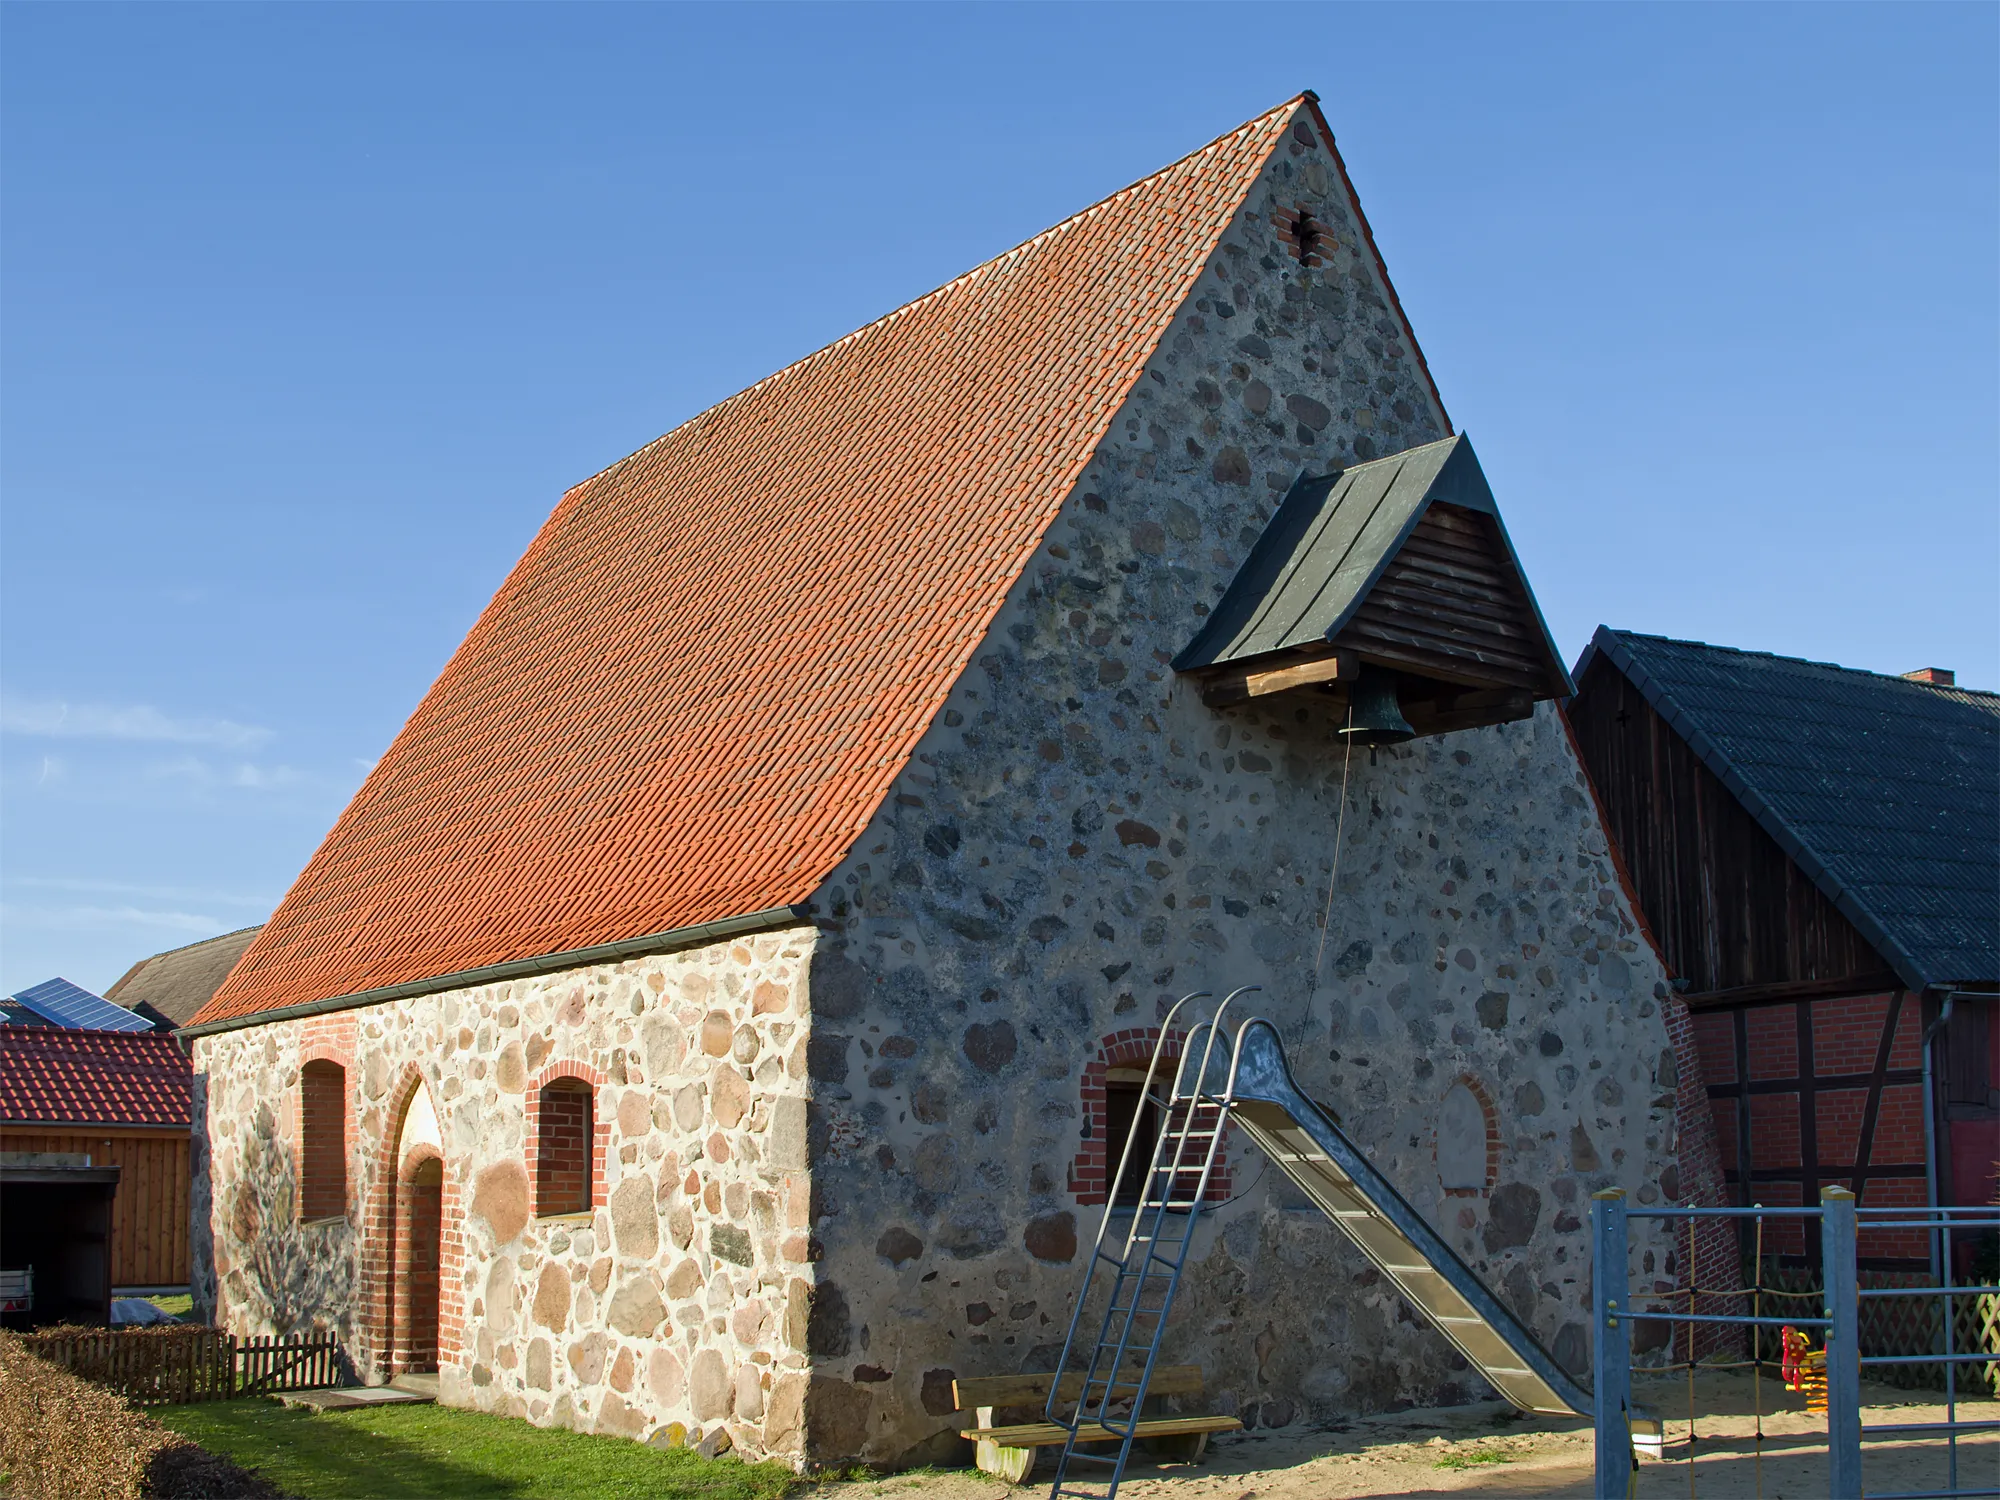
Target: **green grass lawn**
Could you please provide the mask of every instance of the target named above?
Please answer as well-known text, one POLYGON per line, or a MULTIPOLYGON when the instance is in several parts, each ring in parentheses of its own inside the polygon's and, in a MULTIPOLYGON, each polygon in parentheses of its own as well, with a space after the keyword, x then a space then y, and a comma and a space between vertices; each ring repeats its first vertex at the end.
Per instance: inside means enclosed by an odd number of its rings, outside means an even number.
POLYGON ((173 1316, 186 1320, 192 1318, 192 1299, 190 1294, 177 1294, 156 1296, 145 1299, 173 1316))
POLYGON ((538 1428, 524 1421, 432 1405, 411 1405, 315 1413, 260 1398, 147 1409, 149 1414, 207 1449, 258 1472, 287 1493, 308 1500, 418 1500, 447 1496, 521 1500, 777 1500, 797 1484, 795 1476, 776 1464, 749 1465, 730 1457, 707 1461, 688 1451, 659 1451, 628 1440, 538 1428))

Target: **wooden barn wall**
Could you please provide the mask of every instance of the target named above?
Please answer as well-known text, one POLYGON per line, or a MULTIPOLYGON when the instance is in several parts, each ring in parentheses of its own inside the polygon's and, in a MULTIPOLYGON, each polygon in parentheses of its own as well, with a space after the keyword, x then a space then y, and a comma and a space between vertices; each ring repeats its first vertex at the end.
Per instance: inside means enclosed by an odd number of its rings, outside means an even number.
POLYGON ((1677 976, 1687 981, 1691 1000, 1708 993, 1853 980, 1856 988, 1890 988, 1897 982, 1871 947, 1612 663, 1600 654, 1590 665, 1568 710, 1578 744, 1650 926, 1677 976))
POLYGON ((117 1165, 123 1169, 114 1202, 112 1242, 112 1279, 115 1286, 189 1284, 190 1137, 187 1132, 116 1132, 0 1127, 0 1151, 88 1154, 93 1165, 117 1165))

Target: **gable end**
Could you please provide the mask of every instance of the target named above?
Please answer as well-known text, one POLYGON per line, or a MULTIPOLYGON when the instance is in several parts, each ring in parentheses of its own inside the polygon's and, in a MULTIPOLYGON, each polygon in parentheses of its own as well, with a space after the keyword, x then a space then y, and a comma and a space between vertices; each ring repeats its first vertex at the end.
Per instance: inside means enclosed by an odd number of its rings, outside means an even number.
POLYGON ((1606 819, 1607 829, 1630 874, 1637 902, 1673 970, 1687 986, 1689 1000, 1820 994, 1874 993, 1903 984, 1893 966, 1764 828, 1701 756, 1606 653, 1597 652, 1579 666, 1580 691, 1567 707, 1574 738, 1606 819))

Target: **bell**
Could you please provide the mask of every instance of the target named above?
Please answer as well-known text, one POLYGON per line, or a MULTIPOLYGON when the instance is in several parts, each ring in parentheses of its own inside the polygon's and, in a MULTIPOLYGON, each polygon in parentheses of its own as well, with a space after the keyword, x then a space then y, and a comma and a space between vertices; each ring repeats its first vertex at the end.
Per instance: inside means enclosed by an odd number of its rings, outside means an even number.
POLYGON ((1339 732, 1354 743, 1371 747, 1401 743, 1414 738, 1416 732, 1401 714, 1398 695, 1398 676, 1395 672, 1365 664, 1351 692, 1348 720, 1339 732))

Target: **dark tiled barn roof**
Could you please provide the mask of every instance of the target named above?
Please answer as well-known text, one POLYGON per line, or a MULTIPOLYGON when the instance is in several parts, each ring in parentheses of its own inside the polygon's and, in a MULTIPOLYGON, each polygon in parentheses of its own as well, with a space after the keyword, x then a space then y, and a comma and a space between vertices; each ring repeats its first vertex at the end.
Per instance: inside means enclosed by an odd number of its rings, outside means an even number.
POLYGON ((1576 670, 1578 678, 1594 653, 1605 653, 1910 986, 2000 980, 2000 695, 1914 681, 1821 663, 1600 628, 1576 670))
POLYGON ((191 1064, 171 1035, 164 1032, 119 1032, 70 1028, 0 1026, 0 1122, 15 1123, 190 1127, 192 1106, 191 1064))
POLYGON ((709 409, 568 493, 250 948, 196 1019, 199 1026, 771 911, 805 901, 865 826, 977 647, 1274 151, 1318 149, 1357 210, 1318 110, 1302 96, 935 291, 709 409))
POLYGON ((254 926, 160 953, 138 962, 105 992, 104 998, 131 1010, 147 1005, 176 1025, 187 1025, 218 988, 262 928, 254 926))

